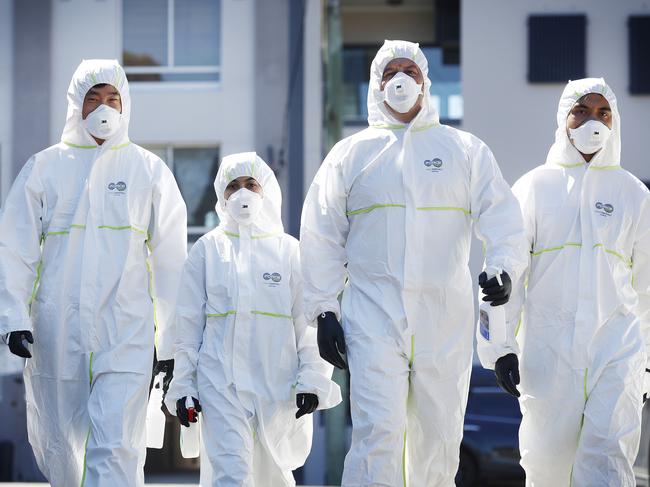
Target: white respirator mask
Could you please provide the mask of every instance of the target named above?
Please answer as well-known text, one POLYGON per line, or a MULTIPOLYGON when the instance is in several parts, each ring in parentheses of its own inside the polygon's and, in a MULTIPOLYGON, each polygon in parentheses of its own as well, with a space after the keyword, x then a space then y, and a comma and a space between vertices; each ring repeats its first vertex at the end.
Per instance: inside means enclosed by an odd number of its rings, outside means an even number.
POLYGON ((595 120, 589 120, 576 129, 569 128, 569 136, 577 150, 584 154, 593 154, 598 151, 604 146, 612 131, 606 125, 599 121, 595 120))
POLYGON ((108 139, 117 133, 120 128, 122 116, 121 113, 108 105, 102 104, 89 114, 83 122, 87 131, 96 138, 105 140, 108 139))
POLYGON ((398 113, 406 113, 413 108, 418 98, 422 93, 422 84, 417 84, 414 79, 403 72, 399 72, 385 84, 384 91, 384 99, 389 106, 398 113))
POLYGON ((231 217, 241 225, 248 225, 252 223, 260 212, 262 208, 263 199, 261 195, 245 188, 241 188, 231 195, 226 201, 225 205, 227 210, 231 217))

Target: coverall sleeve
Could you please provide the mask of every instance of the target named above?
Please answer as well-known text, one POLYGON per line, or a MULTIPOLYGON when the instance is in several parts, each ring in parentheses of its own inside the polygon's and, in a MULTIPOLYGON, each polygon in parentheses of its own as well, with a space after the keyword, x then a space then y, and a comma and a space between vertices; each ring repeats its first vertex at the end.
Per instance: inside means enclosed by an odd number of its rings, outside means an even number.
POLYGON ((41 242, 43 231, 43 217, 45 204, 45 193, 35 166, 35 159, 33 156, 21 170, 12 187, 0 215, 0 336, 15 331, 33 329, 30 314, 30 306, 37 289, 41 258, 41 242))
POLYGON ((187 223, 186 206, 171 171, 161 162, 162 171, 154 187, 152 214, 149 229, 149 262, 152 287, 151 291, 154 302, 154 317, 156 329, 156 348, 158 360, 172 359, 174 334, 173 317, 180 276, 187 253, 187 223))
POLYGON ((347 216, 347 194, 342 173, 341 161, 343 152, 340 142, 329 153, 315 177, 308 192, 303 208, 302 214, 300 238, 300 248, 304 286, 304 307, 307 323, 316 326, 316 317, 323 312, 334 312, 340 321, 341 315, 338 297, 343 289, 347 275, 347 257, 345 247, 349 229, 349 222, 347 216))
POLYGON ((632 262, 633 283, 638 295, 638 302, 635 313, 639 318, 646 346, 647 359, 646 368, 650 368, 650 194, 647 194, 641 207, 640 217, 637 229, 637 237, 634 244, 632 262))
POLYGON ((174 359, 174 375, 169 390, 165 397, 165 403, 169 411, 175 414, 177 400, 186 396, 192 396, 199 399, 196 375, 199 351, 203 341, 203 336, 206 323, 206 306, 207 300, 205 266, 205 244, 200 239, 191 249, 188 257, 183 268, 176 306, 175 321, 176 325, 174 359))
MULTIPOLYGON (((489 148, 477 138, 473 138, 473 142, 469 147, 471 166, 470 196, 471 211, 475 226, 475 234, 483 243, 485 251, 485 266, 505 270, 514 284, 522 278, 528 263, 521 209, 512 191, 502 175, 495 159, 489 148)), ((490 347, 489 357, 480 357, 484 367, 491 369, 498 358, 509 353, 518 353, 518 346, 514 336, 519 319, 519 313, 508 313, 509 306, 506 310, 506 343, 501 345, 496 344, 490 347)))
POLYGON ((299 248, 296 244, 292 257, 291 289, 293 301, 292 312, 299 366, 295 389, 295 393, 312 393, 317 395, 319 402, 318 409, 326 409, 336 406, 342 400, 339 386, 331 379, 333 367, 320 357, 316 337, 316 330, 314 326, 309 326, 305 318, 302 293, 303 284, 300 269, 299 248))

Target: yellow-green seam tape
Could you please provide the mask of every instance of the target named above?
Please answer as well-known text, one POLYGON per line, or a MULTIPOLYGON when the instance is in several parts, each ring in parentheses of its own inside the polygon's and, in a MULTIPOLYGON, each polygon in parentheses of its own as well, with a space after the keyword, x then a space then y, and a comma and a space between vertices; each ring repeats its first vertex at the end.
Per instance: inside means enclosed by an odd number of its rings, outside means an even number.
POLYGON ((80 145, 72 143, 67 141, 63 141, 63 143, 69 146, 74 148, 89 149, 94 149, 98 147, 98 145, 80 145))
POLYGON ((43 259, 41 257, 38 262, 36 270, 37 270, 37 275, 33 285, 33 287, 31 295, 28 301, 28 306, 32 306, 31 305, 35 299, 40 281, 42 274, 43 259))
POLYGON ((581 167, 585 166, 586 163, 584 162, 580 162, 582 163, 565 164, 561 163, 558 163, 556 164, 564 168, 572 168, 581 167))
POLYGON ((387 129, 402 129, 406 128, 406 125, 390 124, 376 124, 370 126, 374 128, 387 129))
POLYGON ((83 487, 85 483, 87 466, 87 447, 91 431, 91 427, 89 424, 87 436, 85 443, 84 450, 83 472, 83 473, 80 486, 83 487))
POLYGON ((85 229, 87 225, 75 224, 71 224, 69 228, 65 230, 47 232, 46 236, 66 235, 69 234, 71 229, 85 229))
POLYGON ((599 244, 594 244, 593 248, 595 249, 598 248, 602 248, 605 252, 615 256, 619 258, 621 260, 630 268, 632 268, 633 264, 632 260, 627 258, 621 254, 613 250, 603 247, 605 246, 601 243, 597 243, 599 244))
POLYGON ((521 310, 520 315, 517 326, 516 327, 515 334, 515 338, 517 337, 521 327, 523 320, 523 308, 522 311, 521 310))
POLYGON ((428 129, 436 126, 440 124, 436 122, 434 122, 420 127, 414 128, 410 131, 415 132, 419 132, 424 131, 428 129))
POLYGON ((147 235, 147 231, 132 225, 122 226, 101 225, 97 227, 100 229, 107 229, 119 231, 122 230, 132 230, 142 234, 147 235))
POLYGON ((253 310, 252 309, 251 314, 258 315, 266 316, 270 317, 279 318, 293 319, 293 317, 289 315, 275 313, 263 311, 253 310))
POLYGON ((368 207, 357 209, 358 210, 347 211, 345 215, 350 216, 360 214, 368 213, 376 209, 385 208, 406 208, 405 204, 376 204, 368 207))
POLYGON ((554 247, 547 248, 537 251, 531 252, 532 257, 533 256, 538 256, 545 253, 557 251, 561 250, 567 247, 578 247, 578 248, 582 246, 582 244, 577 242, 568 242, 561 245, 554 247))
POLYGON ((158 327, 157 310, 155 294, 153 272, 149 259, 147 257, 146 261, 146 266, 149 277, 149 292, 153 307, 154 331, 154 344, 157 349, 158 327))
POLYGON ((131 141, 127 141, 127 142, 115 146, 110 148, 110 150, 119 150, 128 146, 131 144, 131 141))
POLYGON ((590 166, 592 165, 588 166, 588 169, 593 170, 615 170, 620 168, 620 166, 618 165, 598 166, 590 166))
MULTIPOLYGON (((62 142, 70 147, 82 149, 94 149, 100 147, 99 145, 83 145, 75 144, 71 142, 67 141, 62 142)), ((110 150, 119 150, 128 146, 131 144, 131 140, 126 142, 115 146, 110 148, 110 150)))
POLYGON ((219 317, 225 317, 229 315, 235 315, 236 313, 236 311, 234 310, 230 310, 222 313, 210 313, 206 314, 207 319, 208 318, 219 317))
MULTIPOLYGON (((87 465, 87 447, 91 431, 91 425, 89 425, 86 441, 85 440, 84 452, 83 473, 80 486, 83 487, 85 482, 87 465)), ((94 353, 92 352, 90 353, 89 368, 89 383, 92 388, 93 376, 93 368, 92 368, 94 353)))
MULTIPOLYGON (((282 232, 275 232, 273 233, 269 233, 257 235, 252 236, 251 239, 255 240, 256 239, 261 239, 274 237, 282 235, 282 232)), ((236 233, 224 230, 224 234, 231 237, 236 238, 240 238, 240 235, 236 233)))

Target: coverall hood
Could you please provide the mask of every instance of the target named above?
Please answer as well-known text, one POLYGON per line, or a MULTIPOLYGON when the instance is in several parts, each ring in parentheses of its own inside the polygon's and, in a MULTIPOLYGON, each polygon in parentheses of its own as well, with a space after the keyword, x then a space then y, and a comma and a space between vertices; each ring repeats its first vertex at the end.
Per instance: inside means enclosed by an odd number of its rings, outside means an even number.
POLYGON ((430 102, 429 91, 431 84, 428 74, 428 62, 418 44, 406 41, 392 40, 386 40, 375 56, 371 65, 367 102, 368 108, 368 125, 378 127, 404 125, 391 115, 384 104, 384 93, 381 89, 381 81, 384 70, 390 61, 399 58, 405 58, 413 60, 418 66, 422 74, 424 82, 423 91, 422 108, 412 122, 416 126, 425 126, 439 123, 439 117, 437 111, 430 102))
POLYGON ((116 147, 128 142, 128 129, 130 117, 131 103, 127 78, 123 69, 116 60, 102 59, 82 60, 73 75, 67 94, 68 106, 65 126, 62 134, 61 141, 70 146, 77 146, 85 148, 98 146, 96 142, 84 126, 82 115, 83 102, 86 94, 92 87, 98 84, 108 84, 114 86, 120 94, 122 109, 122 118, 119 131, 102 145, 102 148, 116 147))
POLYGON ((570 110, 579 99, 589 93, 601 94, 606 98, 610 105, 612 116, 611 134, 603 148, 594 155, 589 164, 593 166, 620 166, 621 141, 620 134, 620 115, 618 110, 616 96, 603 78, 586 78, 578 80, 571 81, 566 85, 559 102, 557 114, 557 129, 555 135, 555 141, 550 150, 546 160, 547 164, 556 164, 564 166, 585 163, 584 158, 571 142, 567 134, 566 123, 570 110))
POLYGON ((247 152, 229 155, 224 157, 218 171, 214 184, 217 197, 216 209, 221 223, 228 230, 237 231, 239 226, 226 209, 226 199, 224 195, 227 186, 232 180, 244 176, 252 177, 257 180, 263 190, 263 206, 252 225, 254 232, 271 233, 280 233, 284 232, 281 217, 281 209, 282 199, 280 187, 273 172, 263 159, 254 152, 247 152))

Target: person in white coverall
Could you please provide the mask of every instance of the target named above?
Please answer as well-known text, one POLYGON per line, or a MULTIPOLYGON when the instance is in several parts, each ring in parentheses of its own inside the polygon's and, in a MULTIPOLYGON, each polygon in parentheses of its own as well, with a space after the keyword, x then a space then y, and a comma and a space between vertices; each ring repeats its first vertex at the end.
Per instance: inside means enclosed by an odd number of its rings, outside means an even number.
POLYGON ((182 424, 189 427, 186 400, 189 396, 203 413, 202 438, 212 471, 212 479, 206 486, 294 486, 292 470, 302 466, 311 448, 312 418, 306 414, 336 406, 341 400, 340 388, 330 379, 333 368, 318 355, 315 324, 304 320, 298 241, 284 232, 281 217, 281 193, 275 175, 263 160, 253 152, 228 155, 222 161, 215 182, 220 225, 202 237, 192 248, 185 265, 178 298, 176 326, 175 374, 165 401, 169 410, 176 412, 182 424))
POLYGON ((512 187, 522 206, 530 262, 528 272, 515 282, 509 314, 523 312, 519 329, 509 328, 511 347, 496 363, 496 374, 514 395, 519 395, 511 378, 517 374, 515 333, 521 344, 521 407, 523 418, 520 429, 521 460, 529 487, 595 487, 600 486, 635 487, 633 464, 639 446, 642 406, 650 375, 647 363, 650 338, 650 193, 642 182, 621 167, 621 124, 615 94, 601 77, 569 82, 559 101, 555 139, 544 164, 526 174, 512 187))
POLYGON ((336 144, 322 164, 308 193, 302 215, 301 251, 306 319, 318 319, 318 341, 321 354, 337 366, 346 366, 340 353, 347 352, 351 377, 352 444, 344 463, 343 487, 453 486, 457 470, 472 359, 474 321, 472 282, 468 266, 472 226, 485 245, 487 265, 503 271, 504 282, 493 299, 508 299, 505 275, 517 276, 526 263, 519 255, 524 233, 519 208, 488 147, 475 136, 441 124, 428 96, 427 61, 416 43, 387 40, 372 61, 368 99, 368 128, 336 144), (337 299, 344 287, 341 309, 337 299))
POLYGON ((143 467, 146 453, 144 411, 148 398, 155 342, 159 359, 172 359, 173 341, 169 325, 186 251, 186 209, 172 173, 159 158, 128 140, 130 97, 125 73, 115 60, 88 60, 81 63, 74 74, 68 90, 68 111, 61 142, 30 157, 12 186, 0 218, 0 330, 13 352, 28 358, 24 373, 26 389, 28 435, 39 467, 53 487, 90 486, 143 486, 143 467))

